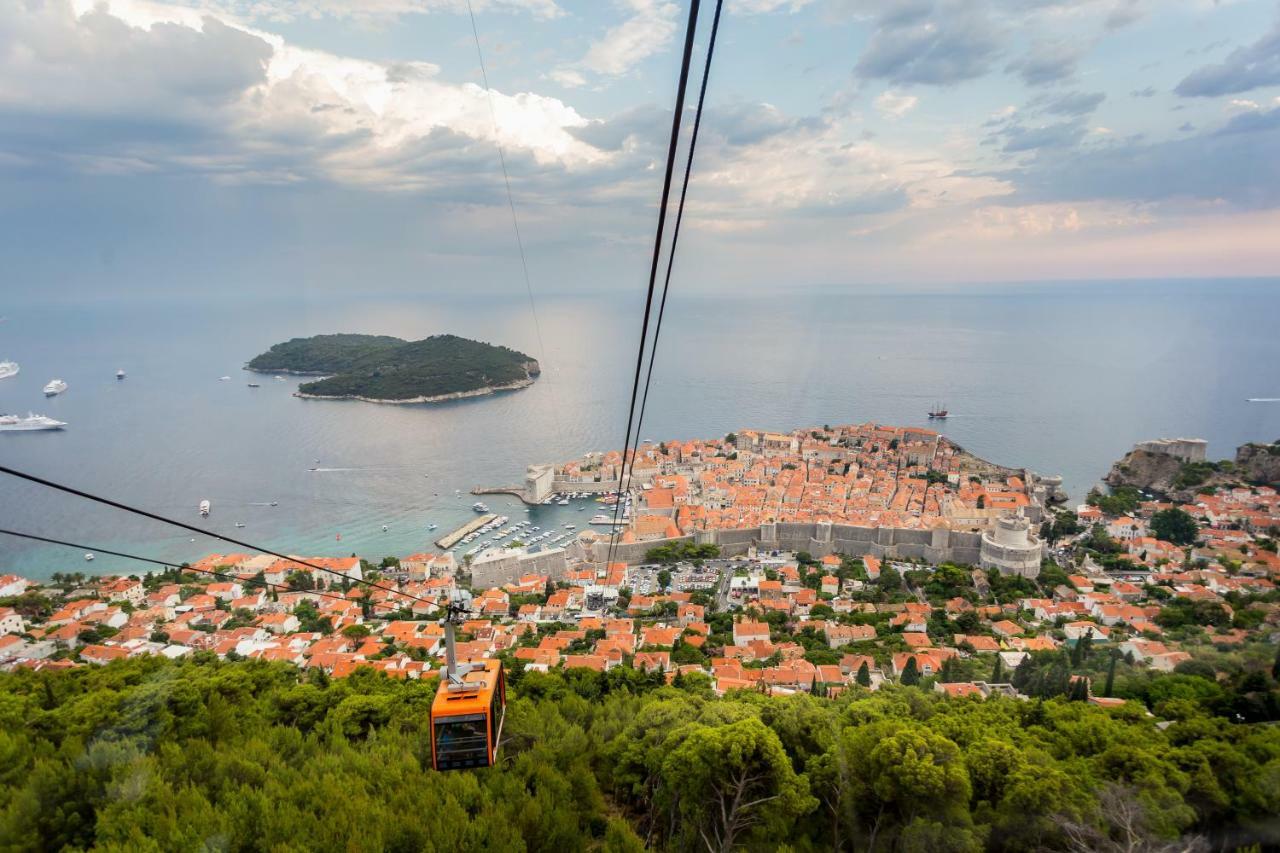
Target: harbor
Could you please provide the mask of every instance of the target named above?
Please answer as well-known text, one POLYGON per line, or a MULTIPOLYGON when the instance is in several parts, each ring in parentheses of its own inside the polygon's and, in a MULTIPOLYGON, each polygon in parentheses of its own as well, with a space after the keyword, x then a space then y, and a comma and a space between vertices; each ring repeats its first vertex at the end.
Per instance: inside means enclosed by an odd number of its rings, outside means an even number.
POLYGON ((466 536, 495 520, 498 516, 492 513, 487 513, 477 517, 446 535, 436 540, 436 545, 444 549, 451 549, 466 536))

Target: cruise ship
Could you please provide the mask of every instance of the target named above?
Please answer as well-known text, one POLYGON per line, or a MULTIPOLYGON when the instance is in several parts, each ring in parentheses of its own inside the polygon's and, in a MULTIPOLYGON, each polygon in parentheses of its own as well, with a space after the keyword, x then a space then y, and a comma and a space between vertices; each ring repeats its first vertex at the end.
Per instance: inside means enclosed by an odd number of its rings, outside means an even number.
POLYGON ((66 382, 60 379, 54 379, 44 386, 43 393, 47 396, 55 396, 65 391, 68 387, 66 382))
POLYGON ((20 367, 16 362, 8 361, 0 361, 0 379, 9 378, 16 375, 20 372, 20 367))
POLYGON ((0 431, 20 431, 55 430, 63 428, 66 424, 48 417, 29 413, 26 418, 21 418, 15 415, 0 415, 0 431))

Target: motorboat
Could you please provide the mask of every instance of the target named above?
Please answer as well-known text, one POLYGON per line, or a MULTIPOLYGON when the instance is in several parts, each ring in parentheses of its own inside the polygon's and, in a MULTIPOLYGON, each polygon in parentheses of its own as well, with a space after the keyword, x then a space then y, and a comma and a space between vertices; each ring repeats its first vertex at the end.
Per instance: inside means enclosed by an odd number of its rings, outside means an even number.
POLYGON ((84 555, 84 559, 87 561, 92 561, 95 559, 95 555, 91 552, 86 552, 84 555))
POLYGON ((211 502, 206 499, 200 501, 199 508, 199 512, 201 516, 206 518, 210 515, 211 509, 211 502))
POLYGON ((0 361, 0 379, 9 378, 16 375, 20 372, 20 367, 16 362, 8 361, 0 361))
POLYGON ((23 431, 58 430, 64 427, 66 423, 41 415, 30 414, 25 418, 21 418, 15 415, 0 415, 0 431, 23 431))
POLYGON ((122 380, 126 378, 126 372, 122 369, 118 369, 116 373, 116 380, 122 380))
POLYGON ((66 382, 60 379, 55 378, 44 386, 43 393, 48 397, 55 396, 66 391, 68 386, 66 382))

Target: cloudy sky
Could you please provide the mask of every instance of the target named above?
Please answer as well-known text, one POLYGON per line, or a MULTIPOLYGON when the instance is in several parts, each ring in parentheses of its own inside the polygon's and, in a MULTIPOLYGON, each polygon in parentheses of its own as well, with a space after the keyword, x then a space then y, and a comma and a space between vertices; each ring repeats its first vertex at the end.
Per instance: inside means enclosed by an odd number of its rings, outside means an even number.
MULTIPOLYGON (((639 287, 646 273, 686 6, 676 0, 472 0, 493 90, 491 102, 483 91, 465 0, 13 0, 0 4, 0 248, 9 294, 90 297, 186 288, 239 292, 509 287, 518 270, 495 143, 505 147, 536 288, 549 292, 639 287)), ((689 291, 895 283, 1275 275, 1280 269, 1280 6, 1271 0, 727 0, 678 268, 689 291)))

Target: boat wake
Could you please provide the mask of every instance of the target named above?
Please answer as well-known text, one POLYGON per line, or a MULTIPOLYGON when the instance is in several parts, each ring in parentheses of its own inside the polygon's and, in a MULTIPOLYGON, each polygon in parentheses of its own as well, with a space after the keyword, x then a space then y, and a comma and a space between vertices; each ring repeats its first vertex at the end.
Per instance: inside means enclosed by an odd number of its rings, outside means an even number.
POLYGON ((1257 403, 1271 403, 1280 402, 1280 398, 1272 397, 1274 398, 1248 398, 1246 402, 1257 403))

